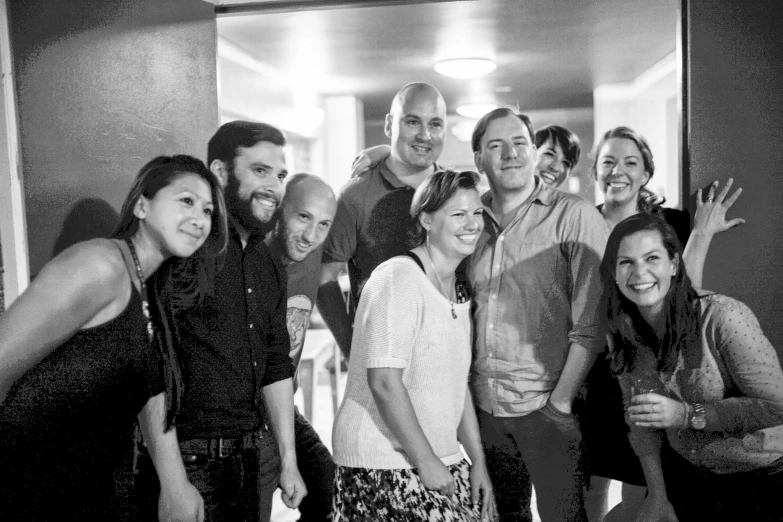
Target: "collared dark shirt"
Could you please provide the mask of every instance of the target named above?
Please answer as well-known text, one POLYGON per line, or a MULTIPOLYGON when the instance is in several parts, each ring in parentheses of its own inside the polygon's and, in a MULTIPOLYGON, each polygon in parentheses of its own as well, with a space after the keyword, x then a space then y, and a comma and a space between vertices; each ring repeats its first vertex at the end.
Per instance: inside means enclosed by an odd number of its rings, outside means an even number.
MULTIPOLYGON (((417 219, 410 217, 410 208, 415 190, 401 181, 382 161, 368 172, 350 179, 342 189, 338 199, 338 208, 329 236, 325 242, 323 262, 347 262, 351 288, 351 301, 355 308, 363 287, 376 267, 383 262, 420 244, 424 239, 417 226, 417 219)), ((435 170, 442 168, 435 164, 435 170)))
POLYGON ((179 440, 194 438, 237 437, 261 427, 264 422, 263 387, 293 376, 293 365, 289 356, 290 344, 286 324, 287 279, 285 271, 274 258, 260 237, 251 236, 244 251, 238 234, 232 233, 224 265, 216 277, 215 296, 180 318, 178 325, 181 340, 180 360, 185 388, 183 406, 176 422, 179 440))

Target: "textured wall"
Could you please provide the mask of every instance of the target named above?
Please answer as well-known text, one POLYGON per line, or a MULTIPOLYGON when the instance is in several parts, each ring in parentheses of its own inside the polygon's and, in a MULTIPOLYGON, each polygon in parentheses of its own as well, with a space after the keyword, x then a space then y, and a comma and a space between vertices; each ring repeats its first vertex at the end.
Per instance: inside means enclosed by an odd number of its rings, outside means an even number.
POLYGON ((189 153, 205 159, 207 141, 218 125, 216 65, 216 28, 213 7, 204 1, 190 0, 8 0, 9 17, 16 81, 31 272, 34 276, 51 257, 55 247, 80 239, 73 230, 63 230, 63 223, 91 221, 97 235, 113 227, 111 207, 118 210, 137 171, 147 161, 158 154, 189 153), (73 216, 86 210, 101 210, 95 214, 73 216))
POLYGON ((687 11, 687 37, 690 45, 687 120, 690 126, 690 189, 694 191, 715 179, 733 178, 745 190, 731 215, 745 217, 747 224, 715 238, 705 270, 705 287, 737 298, 749 305, 759 318, 763 329, 783 356, 783 323, 780 319, 783 309, 781 275, 783 271, 783 241, 780 236, 783 229, 783 179, 780 172, 783 165, 783 35, 779 23, 783 16, 783 4, 778 0, 757 0, 753 2, 739 2, 728 0, 684 0, 687 11))

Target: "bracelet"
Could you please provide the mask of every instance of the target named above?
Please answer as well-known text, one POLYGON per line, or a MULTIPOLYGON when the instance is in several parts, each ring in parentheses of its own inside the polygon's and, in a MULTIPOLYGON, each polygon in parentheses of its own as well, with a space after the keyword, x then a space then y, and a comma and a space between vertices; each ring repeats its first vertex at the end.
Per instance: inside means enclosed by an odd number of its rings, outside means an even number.
POLYGON ((685 429, 689 427, 689 420, 691 416, 690 413, 690 406, 687 402, 683 401, 684 411, 684 421, 683 425, 680 429, 685 429))

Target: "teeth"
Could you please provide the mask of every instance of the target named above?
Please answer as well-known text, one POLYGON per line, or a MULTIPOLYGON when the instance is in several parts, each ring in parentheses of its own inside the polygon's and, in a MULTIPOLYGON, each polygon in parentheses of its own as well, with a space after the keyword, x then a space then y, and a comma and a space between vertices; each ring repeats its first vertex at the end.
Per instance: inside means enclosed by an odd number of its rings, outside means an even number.
POLYGON ((429 148, 417 146, 413 145, 415 146, 412 146, 416 151, 421 152, 428 152, 429 150, 429 148))
POLYGON ((629 285, 629 287, 633 290, 638 292, 642 292, 650 289, 656 284, 654 283, 645 283, 641 284, 629 285))
POLYGON ((274 209, 276 206, 274 202, 270 200, 262 198, 255 198, 260 204, 269 208, 274 209))
POLYGON ((464 242, 471 243, 475 241, 477 235, 475 234, 471 234, 469 235, 463 235, 457 236, 458 238, 464 242))
POLYGON ((609 185, 608 186, 612 188, 623 188, 628 184, 615 182, 611 182, 607 184, 609 185))

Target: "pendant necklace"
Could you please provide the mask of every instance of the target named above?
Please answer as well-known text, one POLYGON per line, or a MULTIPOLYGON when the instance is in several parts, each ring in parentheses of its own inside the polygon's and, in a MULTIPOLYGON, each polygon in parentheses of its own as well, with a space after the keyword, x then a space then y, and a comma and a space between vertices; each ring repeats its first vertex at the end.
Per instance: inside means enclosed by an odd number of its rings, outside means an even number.
POLYGON ((149 342, 152 343, 154 335, 154 331, 149 309, 149 305, 147 299, 147 290, 141 267, 134 245, 130 239, 125 239, 126 242, 129 248, 136 270, 140 283, 142 306, 143 313, 147 322, 147 333, 149 342))
POLYGON ((425 253, 427 254, 427 258, 432 268, 439 285, 441 291, 446 297, 449 302, 451 306, 451 314, 454 319, 457 319, 457 315, 454 306, 455 302, 450 299, 451 293, 449 292, 445 292, 445 288, 442 282, 431 258, 428 247, 425 247, 425 253))

